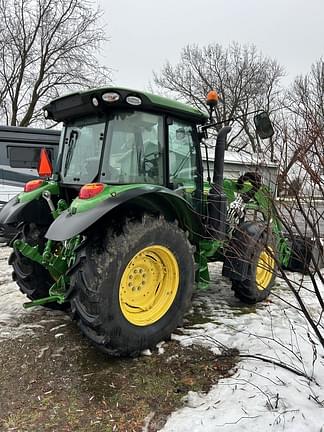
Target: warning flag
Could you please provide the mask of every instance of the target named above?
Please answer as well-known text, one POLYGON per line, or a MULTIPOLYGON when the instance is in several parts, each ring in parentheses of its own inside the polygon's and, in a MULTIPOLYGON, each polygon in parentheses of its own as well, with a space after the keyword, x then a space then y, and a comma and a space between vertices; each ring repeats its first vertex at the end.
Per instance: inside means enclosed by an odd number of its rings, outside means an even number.
POLYGON ((40 177, 51 177, 53 170, 52 165, 47 152, 45 148, 42 148, 41 150, 40 157, 37 170, 40 177))

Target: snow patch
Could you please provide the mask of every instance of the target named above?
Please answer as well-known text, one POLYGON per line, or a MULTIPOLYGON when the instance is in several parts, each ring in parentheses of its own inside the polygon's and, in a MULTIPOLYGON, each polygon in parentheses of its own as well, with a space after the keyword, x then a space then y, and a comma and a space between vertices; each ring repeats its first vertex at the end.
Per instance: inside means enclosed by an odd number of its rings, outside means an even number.
MULTIPOLYGON (((294 298, 287 286, 281 282, 268 301, 253 307, 242 306, 233 296, 229 285, 220 275, 220 264, 212 264, 211 271, 213 282, 208 290, 196 294, 193 312, 206 318, 208 322, 184 327, 181 335, 172 335, 172 339, 179 340, 182 345, 195 344, 205 346, 217 354, 227 349, 239 349, 241 356, 263 356, 274 362, 283 362, 297 372, 295 373, 270 363, 266 363, 255 358, 242 357, 233 376, 219 381, 207 395, 189 392, 185 399, 186 406, 170 416, 162 431, 168 432, 261 431, 307 432, 324 430, 324 353, 301 313, 284 303, 281 298, 295 305, 294 298)), ((52 332, 62 329, 70 318, 58 311, 50 311, 43 308, 23 309, 23 304, 26 300, 15 283, 11 281, 11 269, 7 264, 10 248, 0 248, 0 340, 34 336, 45 323, 53 322, 52 332)), ((308 310, 316 317, 320 317, 320 310, 312 292, 305 291, 308 310)), ((295 274, 289 276, 295 279, 296 286, 300 285, 307 289, 311 286, 309 278, 295 274)), ((38 354, 38 359, 45 355, 48 347, 42 347, 38 354)), ((56 333, 54 337, 63 337, 64 333, 56 333)), ((162 343, 158 346, 159 352, 163 351, 162 343)), ((53 356, 61 356, 62 352, 56 352, 53 356)))
MULTIPOLYGON (((198 293, 194 301, 194 310, 209 318, 209 322, 182 329, 182 335, 173 335, 172 338, 178 340, 184 345, 196 344, 204 346, 219 354, 225 349, 238 349, 242 356, 233 377, 221 379, 207 395, 189 393, 184 408, 172 414, 162 430, 166 432, 179 431, 183 432, 248 431, 254 430, 307 432, 324 429, 324 353, 301 313, 281 300, 283 298, 292 304, 296 304, 294 297, 286 285, 281 281, 268 301, 253 307, 245 307, 233 298, 230 286, 225 280, 220 278, 220 264, 211 265, 213 284, 207 291, 198 293), (247 356, 263 357, 273 362, 283 363, 296 372, 294 373, 277 365, 247 356)), ((319 316, 320 310, 312 292, 304 290, 305 300, 313 316, 319 316)), ((309 277, 302 278, 297 273, 288 276, 306 288, 311 287, 309 277)))
POLYGON ((52 321, 57 324, 59 320, 65 319, 70 320, 70 318, 65 316, 59 311, 53 311, 40 307, 29 309, 24 309, 23 305, 28 299, 20 291, 16 283, 12 281, 12 267, 8 265, 8 258, 12 250, 10 247, 0 247, 0 341, 6 339, 15 339, 24 336, 33 336, 40 328, 44 328, 43 324, 52 321))

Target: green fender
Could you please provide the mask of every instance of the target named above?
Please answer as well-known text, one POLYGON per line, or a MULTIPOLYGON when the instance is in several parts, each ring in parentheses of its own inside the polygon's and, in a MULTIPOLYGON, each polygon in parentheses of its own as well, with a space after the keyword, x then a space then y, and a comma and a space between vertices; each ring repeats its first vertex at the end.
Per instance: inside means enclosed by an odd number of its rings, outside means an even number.
POLYGON ((83 232, 102 218, 117 208, 126 204, 132 206, 136 206, 144 211, 160 213, 171 219, 177 219, 181 227, 189 232, 192 237, 200 236, 204 231, 200 217, 186 200, 173 191, 161 186, 156 186, 148 185, 136 187, 116 193, 112 194, 107 198, 86 210, 87 211, 73 212, 73 202, 69 209, 63 212, 50 226, 45 236, 48 239, 56 241, 65 241, 83 232))
POLYGON ((19 202, 18 197, 15 197, 4 205, 0 212, 0 242, 4 242, 9 243, 14 238, 17 233, 17 226, 21 223, 34 223, 38 225, 48 225, 54 220, 50 212, 47 202, 43 199, 26 202, 19 202))

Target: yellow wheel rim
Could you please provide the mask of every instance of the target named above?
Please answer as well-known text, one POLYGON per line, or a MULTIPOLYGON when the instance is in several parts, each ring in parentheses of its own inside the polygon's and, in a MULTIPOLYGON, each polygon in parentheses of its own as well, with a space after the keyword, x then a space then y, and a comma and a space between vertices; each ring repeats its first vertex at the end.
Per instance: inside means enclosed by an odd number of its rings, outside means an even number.
POLYGON ((273 256, 273 252, 271 248, 266 248, 268 249, 263 250, 260 255, 258 261, 256 272, 256 280, 257 288, 262 291, 268 288, 272 278, 275 266, 275 261, 273 256))
POLYGON ((150 325, 156 322, 165 315, 173 303, 177 293, 179 284, 179 267, 176 259, 173 253, 166 247, 159 245, 152 245, 141 250, 130 260, 122 275, 119 288, 119 303, 123 316, 131 323, 138 326, 145 326, 150 325))

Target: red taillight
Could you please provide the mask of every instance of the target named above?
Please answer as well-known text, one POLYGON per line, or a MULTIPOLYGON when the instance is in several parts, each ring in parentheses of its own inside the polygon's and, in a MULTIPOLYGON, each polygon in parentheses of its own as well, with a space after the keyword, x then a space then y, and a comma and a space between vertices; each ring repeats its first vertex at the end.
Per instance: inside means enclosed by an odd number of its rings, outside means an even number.
POLYGON ((104 184, 100 183, 89 183, 91 184, 86 184, 80 189, 79 196, 80 199, 88 199, 93 197, 97 195, 102 192, 104 188, 104 184))
POLYGON ((26 183, 24 187, 24 192, 30 192, 38 188, 43 185, 44 181, 45 180, 37 179, 36 180, 32 180, 26 183))

